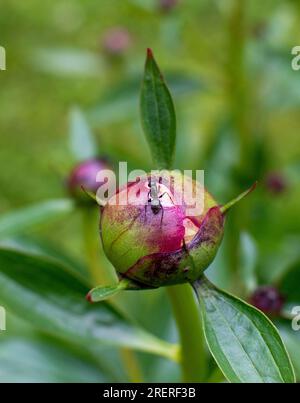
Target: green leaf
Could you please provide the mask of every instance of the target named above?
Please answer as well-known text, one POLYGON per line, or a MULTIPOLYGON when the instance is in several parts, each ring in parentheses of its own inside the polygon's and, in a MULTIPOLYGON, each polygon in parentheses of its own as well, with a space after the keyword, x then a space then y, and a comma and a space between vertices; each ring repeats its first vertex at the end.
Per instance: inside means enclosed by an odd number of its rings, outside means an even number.
POLYGON ((76 257, 69 255, 59 244, 59 239, 57 244, 40 238, 34 237, 33 238, 25 236, 17 236, 10 238, 0 239, 0 248, 4 249, 8 249, 21 252, 32 255, 43 256, 49 257, 58 261, 80 273, 86 275, 88 272, 88 268, 76 257))
POLYGON ((300 339, 300 331, 296 331, 292 329, 291 320, 284 320, 280 319, 276 324, 284 341, 291 358, 294 367, 297 380, 299 383, 300 377, 300 351, 299 347, 300 339))
POLYGON ((239 383, 291 383, 295 381, 293 369, 287 352, 277 330, 272 323, 264 314, 237 298, 218 289, 204 277, 194 285, 200 303, 204 326, 204 330, 208 345, 212 354, 221 370, 229 381, 239 383))
POLYGON ((126 284, 125 284, 121 282, 117 284, 109 286, 98 286, 92 289, 88 294, 88 300, 93 303, 95 302, 99 302, 109 298, 115 295, 121 291, 122 290, 126 289, 126 284))
POLYGON ((62 215, 70 213, 74 210, 75 204, 71 199, 54 199, 56 200, 51 200, 32 205, 9 212, 0 216, 0 238, 9 237, 13 235, 20 234, 35 226, 47 223, 50 221, 55 219, 62 215))
MULTIPOLYGON (((109 91, 104 91, 99 100, 88 110, 88 117, 93 126, 98 126, 102 127, 113 122, 118 122, 130 119, 135 121, 138 118, 136 106, 139 98, 140 82, 140 76, 135 76, 126 79, 123 79, 119 82, 109 88, 109 91)), ((207 85, 204 81, 186 74, 169 72, 167 75, 168 83, 174 96, 181 98, 189 94, 206 89, 207 85)))
POLYGON ((0 304, 23 319, 29 322, 38 329, 63 339, 79 343, 104 343, 113 345, 130 347, 139 350, 176 359, 177 347, 157 338, 138 327, 111 305, 104 302, 98 305, 93 305, 86 301, 85 297, 89 290, 89 286, 79 276, 63 265, 49 258, 37 256, 32 256, 10 250, 0 249, 0 304))
POLYGON ((257 262, 257 248, 256 244, 254 240, 250 234, 246 232, 242 232, 240 235, 240 244, 239 248, 241 278, 242 276, 243 283, 248 293, 250 293, 254 291, 257 285, 257 280, 255 271, 257 262))
POLYGON ((87 298, 89 301, 93 303, 102 301, 111 297, 123 290, 137 290, 142 289, 142 287, 136 283, 125 278, 121 280, 116 284, 107 286, 103 286, 101 285, 94 288, 88 293, 87 298))
POLYGON ((70 148, 76 160, 80 161, 96 157, 97 153, 97 147, 93 135, 87 122, 81 110, 77 107, 72 107, 70 114, 70 127, 69 136, 70 148))
MULTIPOLYGON (((119 350, 112 346, 102 345, 91 343, 79 344, 70 340, 66 341, 46 334, 36 329, 29 323, 17 317, 9 310, 7 313, 7 330, 0 335, 0 382, 11 377, 14 382, 27 380, 33 382, 41 381, 50 382, 47 376, 61 377, 61 381, 70 382, 78 381, 95 382, 95 376, 99 380, 119 382, 128 379, 121 362, 119 350), (78 362, 77 368, 72 371, 71 366, 75 366, 78 362), (34 347, 36 353, 33 352, 34 347)), ((155 357, 150 354, 149 357, 155 357)))
POLYGON ((169 91, 153 56, 152 51, 148 49, 143 82, 141 93, 141 111, 142 123, 145 134, 151 150, 153 160, 156 164, 158 169, 167 169, 171 168, 175 149, 176 131, 176 121, 174 105, 169 91))
POLYGON ((29 61, 37 70, 59 77, 90 77, 94 78, 99 76, 104 70, 105 65, 100 56, 95 53, 85 50, 75 48, 63 47, 58 48, 38 48, 28 54, 29 61))
POLYGON ((66 345, 61 346, 50 339, 45 337, 34 338, 22 337, 6 337, 0 341, 0 376, 1 382, 34 382, 52 382, 56 383, 63 382, 106 382, 111 381, 111 378, 105 376, 98 366, 90 360, 82 357, 76 350, 70 351, 66 345))

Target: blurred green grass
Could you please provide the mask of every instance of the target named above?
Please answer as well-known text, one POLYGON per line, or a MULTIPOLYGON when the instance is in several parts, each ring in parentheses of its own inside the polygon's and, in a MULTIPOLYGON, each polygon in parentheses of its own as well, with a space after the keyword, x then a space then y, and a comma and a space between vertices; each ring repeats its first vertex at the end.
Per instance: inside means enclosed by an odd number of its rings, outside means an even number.
MULTIPOLYGON (((200 166, 206 143, 210 141, 215 125, 226 105, 226 95, 224 91, 224 62, 226 58, 226 16, 231 6, 217 1, 182 1, 170 15, 163 15, 155 10, 155 1, 78 1, 44 1, 30 0, 25 2, 5 1, 0 15, 1 42, 7 49, 8 67, 6 72, 1 74, 1 143, 0 202, 3 210, 37 200, 63 193, 60 175, 70 167, 70 161, 66 141, 68 111, 72 104, 79 104, 84 108, 92 105, 117 82, 124 80, 133 73, 141 75, 145 46, 152 46, 163 69, 188 72, 210 84, 210 90, 187 99, 180 107, 186 114, 188 136, 196 147, 200 166), (88 67, 80 74, 68 74, 68 65, 65 72, 47 73, 39 64, 40 50, 51 53, 58 49, 79 52, 78 60, 87 52, 99 59, 99 73, 90 74, 88 67), (108 28, 115 26, 128 27, 134 43, 120 63, 109 62, 101 50, 101 39, 108 28)), ((297 84, 296 72, 291 72, 289 61, 290 47, 296 43, 299 37, 296 31, 298 18, 291 4, 249 2, 249 50, 252 46, 252 62, 258 62, 266 50, 285 51, 285 64, 274 75, 271 96, 280 96, 279 79, 288 74, 291 80, 297 84), (253 38, 250 33, 258 24, 265 25, 269 33, 262 38, 253 38), (273 27, 277 21, 275 33, 273 27)), ((297 126, 299 102, 288 109, 269 111, 263 115, 267 131, 263 134, 271 155, 270 166, 276 168, 295 160, 299 155, 297 126)), ((121 140, 120 153, 126 158, 126 147, 133 148, 132 153, 142 154, 138 161, 143 161, 146 153, 142 140, 137 151, 132 144, 141 134, 139 122, 113 122, 97 127, 98 137, 103 139, 103 152, 106 152, 107 138, 115 138, 114 146, 121 140)), ((251 70, 250 87, 253 92, 258 91, 256 77, 251 70)), ((287 93, 282 100, 282 105, 286 101, 287 93)))

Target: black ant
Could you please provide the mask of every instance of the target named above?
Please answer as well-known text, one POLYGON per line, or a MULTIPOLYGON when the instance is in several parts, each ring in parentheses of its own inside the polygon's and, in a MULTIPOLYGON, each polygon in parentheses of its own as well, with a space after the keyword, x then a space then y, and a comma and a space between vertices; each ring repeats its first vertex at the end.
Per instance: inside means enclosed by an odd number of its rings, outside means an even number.
MULTIPOLYGON (((173 204, 173 201, 170 196, 168 192, 164 192, 163 194, 159 195, 159 189, 157 185, 157 181, 150 176, 148 182, 149 191, 148 194, 148 203, 145 207, 145 219, 146 217, 146 212, 147 206, 150 202, 151 208, 151 210, 154 215, 157 215, 160 211, 162 212, 161 217, 161 221, 160 225, 162 225, 163 218, 164 214, 164 210, 162 205, 161 202, 161 198, 166 194, 167 194, 172 202, 173 204)), ((162 177, 160 177, 158 183, 161 184, 162 182, 162 177)))

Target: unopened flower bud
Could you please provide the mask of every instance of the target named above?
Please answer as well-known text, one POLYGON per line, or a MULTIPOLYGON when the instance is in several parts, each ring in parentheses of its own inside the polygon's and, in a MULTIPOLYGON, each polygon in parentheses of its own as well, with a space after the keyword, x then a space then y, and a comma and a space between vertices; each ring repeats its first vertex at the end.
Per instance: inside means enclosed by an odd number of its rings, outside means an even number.
POLYGON ((274 194, 279 194, 285 191, 287 186, 286 185, 286 181, 282 174, 278 172, 272 172, 267 175, 265 183, 268 190, 270 192, 274 194))
POLYGON ((158 5, 160 10, 167 13, 168 12, 169 12, 177 5, 178 1, 179 0, 158 0, 158 5))
POLYGON ((119 283, 111 286, 97 286, 88 293, 87 298, 90 302, 98 302, 110 297, 122 290, 131 290, 144 289, 183 283, 193 283, 200 278, 203 272, 213 260, 218 250, 223 236, 225 215, 228 210, 255 188, 256 183, 249 189, 225 205, 219 206, 202 185, 177 171, 165 171, 156 175, 144 175, 134 182, 129 182, 112 196, 101 211, 100 231, 104 250, 108 258, 114 266, 119 275, 119 283))
POLYGON ((142 177, 138 182, 129 183, 118 191, 107 203, 102 212, 101 219, 101 236, 105 253, 118 272, 121 279, 128 279, 145 287, 156 287, 195 281, 209 265, 215 257, 223 236, 224 226, 224 213, 228 207, 220 207, 210 194, 197 182, 191 179, 184 183, 191 186, 192 190, 188 195, 184 194, 182 185, 183 181, 182 174, 172 171, 165 174, 154 175, 142 177), (200 209, 189 209, 195 202, 188 197, 196 193, 203 201, 200 209))
POLYGON ((103 46, 105 51, 110 55, 114 56, 118 56, 123 54, 127 51, 131 44, 131 37, 127 29, 120 27, 116 27, 108 30, 105 34, 103 40, 103 46))
POLYGON ((263 312, 268 315, 273 316, 277 316, 281 312, 284 302, 284 298, 282 294, 275 287, 271 286, 262 286, 258 288, 253 294, 250 299, 250 303, 263 312))
POLYGON ((68 179, 67 183, 70 194, 75 198, 80 201, 85 202, 85 201, 91 201, 83 191, 89 192, 95 194, 97 190, 101 185, 97 180, 97 174, 102 170, 109 169, 109 164, 103 159, 95 159, 97 158, 84 161, 75 166, 71 172, 68 179))

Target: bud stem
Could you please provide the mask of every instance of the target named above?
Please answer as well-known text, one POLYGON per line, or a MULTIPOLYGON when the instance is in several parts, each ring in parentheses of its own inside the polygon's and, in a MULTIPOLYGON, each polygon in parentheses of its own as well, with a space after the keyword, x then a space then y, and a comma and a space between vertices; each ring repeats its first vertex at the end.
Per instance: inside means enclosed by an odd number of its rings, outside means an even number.
POLYGON ((180 361, 182 369, 183 382, 204 382, 206 375, 206 354, 205 341, 203 333, 200 314, 196 300, 194 297, 192 288, 188 284, 172 286, 167 288, 178 329, 181 347, 181 354, 180 361))
POLYGON ((98 214, 97 207, 94 208, 82 209, 82 216, 83 240, 87 261, 92 283, 93 285, 102 284, 110 284, 117 282, 116 274, 115 276, 112 271, 107 270, 104 261, 104 256, 99 247, 98 230, 97 226, 98 220, 98 214))
MULTIPOLYGON (((106 270, 104 265, 101 264, 101 250, 99 247, 99 241, 97 235, 97 224, 95 225, 98 221, 94 215, 98 215, 97 208, 95 209, 83 209, 83 233, 86 252, 91 279, 93 284, 106 283, 108 284, 117 282, 117 276, 111 272, 113 271, 106 270)), ((135 353, 131 350, 127 348, 122 348, 121 353, 123 364, 126 369, 131 382, 143 382, 143 377, 142 372, 138 364, 135 353)))

